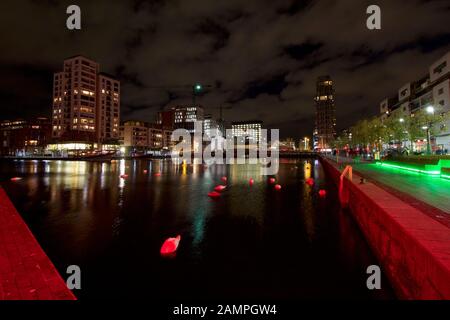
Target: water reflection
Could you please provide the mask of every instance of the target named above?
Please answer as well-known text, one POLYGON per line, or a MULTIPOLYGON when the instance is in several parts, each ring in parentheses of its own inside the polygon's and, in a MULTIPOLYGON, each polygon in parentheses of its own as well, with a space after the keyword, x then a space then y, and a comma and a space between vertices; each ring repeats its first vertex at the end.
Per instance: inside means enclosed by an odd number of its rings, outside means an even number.
POLYGON ((267 177, 261 176, 258 165, 227 165, 175 164, 169 161, 114 161, 110 163, 47 161, 0 162, 0 175, 2 184, 42 245, 62 273, 69 264, 80 265, 86 273, 86 283, 79 297, 124 297, 135 296, 139 293, 170 297, 175 293, 180 297, 260 297, 273 298, 342 297, 371 298, 365 287, 365 275, 362 271, 373 258, 363 238, 352 222, 340 219, 340 211, 335 191, 326 178, 320 163, 310 159, 281 161, 276 179, 284 188, 277 193, 267 177), (159 248, 164 238, 182 234, 182 241, 176 258, 169 261, 159 257, 159 248), (222 175, 228 178, 227 187, 220 199, 212 200, 206 194, 221 182, 222 175), (328 189, 327 197, 323 199, 316 194, 320 188, 328 189), (23 176, 23 180, 16 182, 8 181, 11 176, 23 176), (310 186, 304 182, 309 177, 315 178, 315 184, 310 186), (129 175, 125 180, 119 177, 124 174, 129 175), (254 185, 249 184, 249 178, 254 179, 254 185), (354 254, 365 259, 353 259, 354 254), (113 285, 110 278, 118 279, 113 285))

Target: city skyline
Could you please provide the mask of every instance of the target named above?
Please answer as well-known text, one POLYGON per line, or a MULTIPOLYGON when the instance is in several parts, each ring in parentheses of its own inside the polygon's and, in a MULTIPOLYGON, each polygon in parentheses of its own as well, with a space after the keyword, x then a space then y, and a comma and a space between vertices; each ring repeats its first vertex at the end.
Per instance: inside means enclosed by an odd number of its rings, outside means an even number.
MULTIPOLYGON (((201 2, 197 5, 160 2, 98 3, 94 6, 88 3, 79 3, 83 13, 83 28, 77 32, 65 29, 65 7, 57 2, 37 7, 30 1, 27 6, 42 16, 32 30, 23 30, 14 18, 19 12, 11 5, 10 15, 1 21, 9 24, 2 30, 15 30, 15 35, 28 39, 19 46, 14 45, 14 37, 5 34, 5 48, 0 55, 2 63, 2 88, 0 94, 4 103, 4 118, 50 116, 49 107, 53 73, 60 69, 60 61, 72 55, 81 54, 100 63, 100 69, 110 73, 122 82, 121 119, 152 121, 161 109, 191 102, 191 91, 180 88, 198 82, 210 86, 196 101, 217 119, 219 106, 232 107, 224 110, 224 117, 228 122, 260 119, 270 128, 280 128, 281 137, 298 137, 311 136, 314 126, 316 77, 329 74, 336 83, 336 113, 338 130, 348 127, 362 118, 377 114, 377 107, 382 100, 411 79, 420 78, 427 66, 449 50, 450 31, 447 26, 430 22, 442 20, 449 8, 443 2, 427 3, 416 1, 407 4, 379 3, 383 11, 382 30, 372 31, 365 27, 367 4, 339 4, 329 1, 299 3, 295 1, 285 1, 259 6, 252 1, 243 3, 230 2, 222 5, 201 2), (399 11, 398 5, 408 12, 408 20, 393 13, 399 11), (318 19, 320 10, 328 12, 328 16, 318 19), (187 5, 190 10, 188 15, 183 8, 187 5), (16 87, 28 87, 25 92, 16 87), (44 48, 36 54, 37 46, 44 48), (331 28, 323 28, 325 22, 331 28), (104 10, 109 16, 101 15, 104 10)), ((26 18, 27 13, 21 11, 20 16, 26 18)))

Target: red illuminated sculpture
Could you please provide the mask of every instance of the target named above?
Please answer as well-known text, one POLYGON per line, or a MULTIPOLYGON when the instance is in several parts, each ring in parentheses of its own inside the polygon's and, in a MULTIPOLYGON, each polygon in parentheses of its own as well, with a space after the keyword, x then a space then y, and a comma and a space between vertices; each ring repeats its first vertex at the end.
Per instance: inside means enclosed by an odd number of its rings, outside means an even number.
POLYGON ((306 181, 307 184, 311 186, 314 185, 314 179, 312 178, 308 178, 306 181))
POLYGON ((327 193, 326 190, 321 189, 320 191, 319 189, 319 196, 321 197, 325 197, 327 193))
POLYGON ((227 182, 227 178, 228 177, 224 176, 220 179, 224 182, 227 182))
POLYGON ((254 179, 251 178, 249 181, 250 186, 252 186, 254 183, 254 179))
POLYGON ((222 191, 227 187, 223 185, 219 185, 215 187, 214 190, 218 192, 222 191))
POLYGON ((215 191, 211 191, 213 192, 209 192, 208 195, 209 197, 214 198, 218 198, 220 197, 220 193, 219 193, 215 191))
POLYGON ((275 188, 277 191, 278 191, 282 189, 281 185, 277 184, 276 183, 275 188))
POLYGON ((270 178, 269 181, 271 184, 274 184, 276 180, 274 179, 276 178, 270 178))
POLYGON ((181 236, 179 235, 175 238, 170 238, 166 239, 162 246, 160 250, 161 255, 166 255, 171 254, 176 252, 180 241, 181 240, 181 236))

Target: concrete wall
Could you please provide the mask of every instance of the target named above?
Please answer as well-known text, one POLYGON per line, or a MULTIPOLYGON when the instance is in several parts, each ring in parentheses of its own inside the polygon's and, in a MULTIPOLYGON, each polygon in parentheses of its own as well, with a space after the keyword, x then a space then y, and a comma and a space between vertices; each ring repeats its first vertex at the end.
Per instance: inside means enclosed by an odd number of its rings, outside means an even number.
MULTIPOLYGON (((400 299, 450 299, 450 232, 449 228, 371 183, 359 184, 360 177, 354 174, 353 181, 345 179, 343 184, 344 200, 348 201, 349 208, 395 290, 400 299)), ((323 164, 330 177, 339 185, 340 173, 336 165, 326 160, 322 159, 323 164)))

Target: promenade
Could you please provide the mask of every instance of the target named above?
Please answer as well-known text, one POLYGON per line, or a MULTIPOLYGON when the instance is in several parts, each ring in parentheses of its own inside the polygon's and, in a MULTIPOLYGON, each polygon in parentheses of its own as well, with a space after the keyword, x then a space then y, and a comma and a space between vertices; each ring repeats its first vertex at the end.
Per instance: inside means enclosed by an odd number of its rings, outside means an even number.
MULTIPOLYGON (((450 299, 450 236, 449 227, 434 217, 430 216, 430 206, 427 205, 421 209, 413 206, 411 201, 406 201, 397 196, 390 188, 380 187, 375 179, 361 183, 361 177, 358 172, 353 172, 352 179, 340 179, 343 166, 333 161, 323 159, 323 163, 328 173, 339 186, 343 202, 347 205, 385 271, 399 298, 404 299, 450 299)), ((369 166, 371 164, 352 164, 356 167, 369 166)), ((401 179, 407 180, 407 176, 401 179)))
MULTIPOLYGON (((432 176, 405 170, 381 166, 371 162, 354 162, 351 158, 339 157, 338 163, 341 167, 349 163, 356 172, 367 180, 381 187, 388 192, 445 225, 450 227, 450 180, 442 178, 438 176, 432 176)), ((336 157, 326 157, 336 163, 336 157)))

